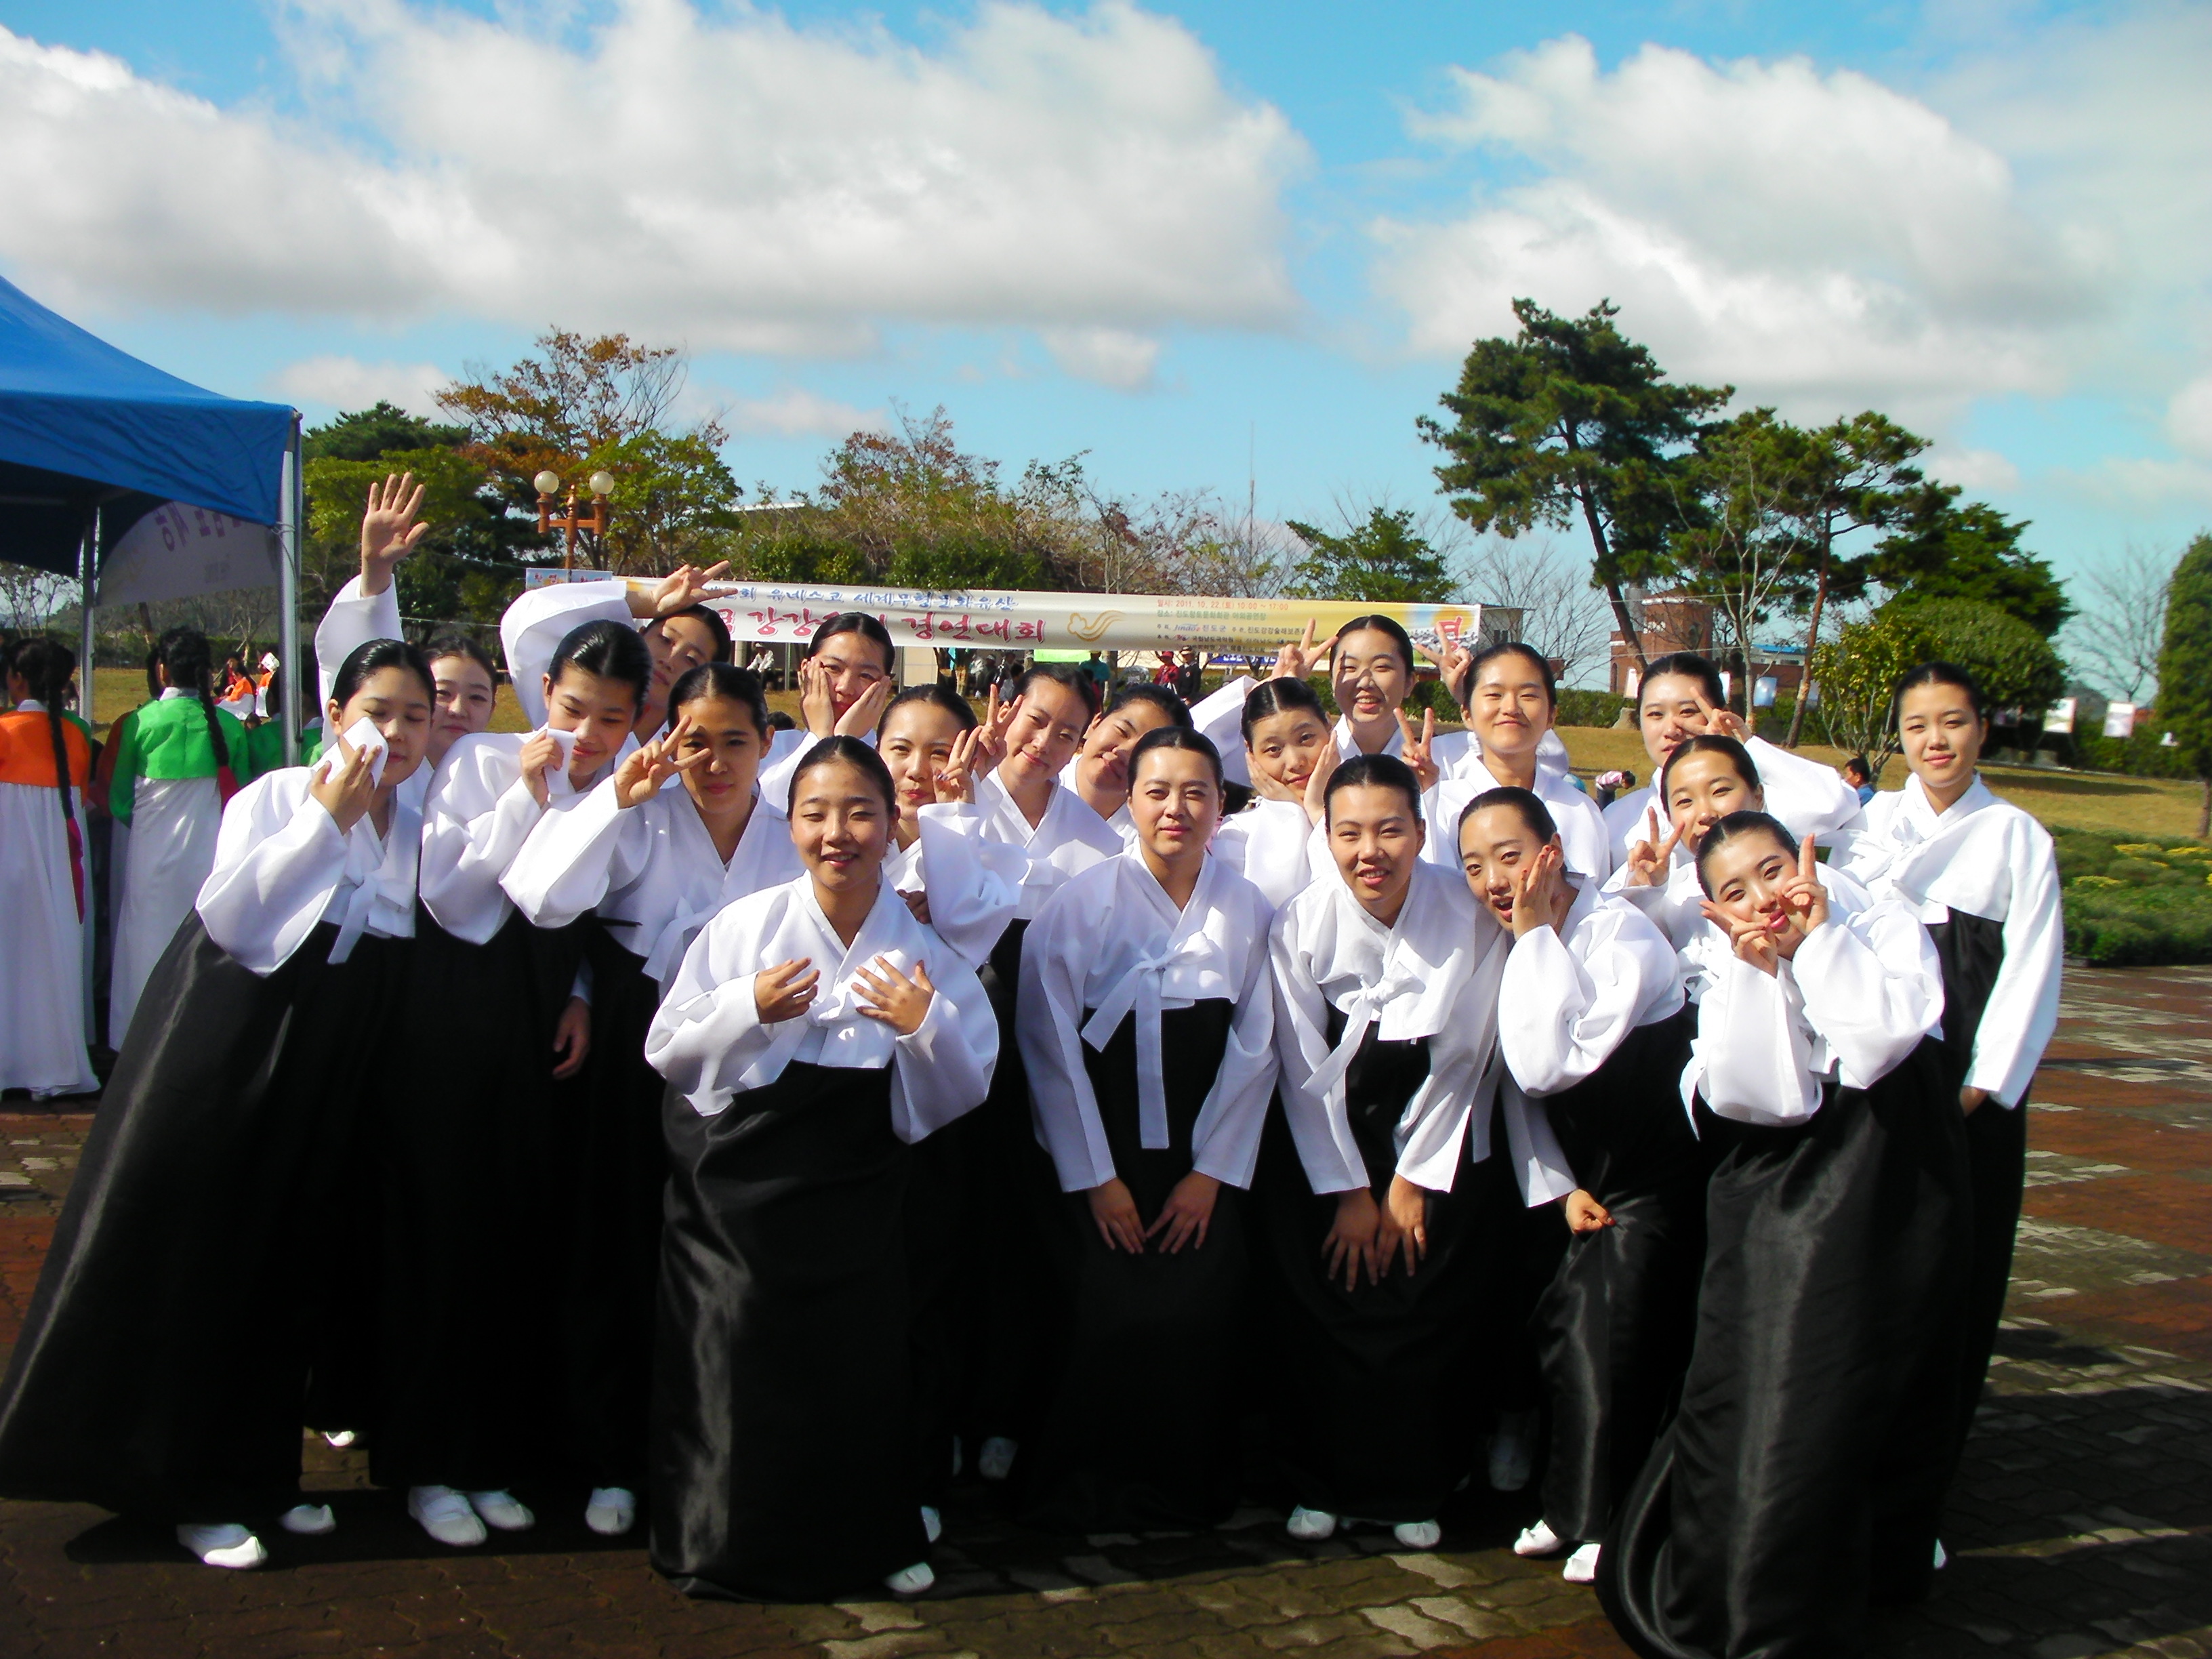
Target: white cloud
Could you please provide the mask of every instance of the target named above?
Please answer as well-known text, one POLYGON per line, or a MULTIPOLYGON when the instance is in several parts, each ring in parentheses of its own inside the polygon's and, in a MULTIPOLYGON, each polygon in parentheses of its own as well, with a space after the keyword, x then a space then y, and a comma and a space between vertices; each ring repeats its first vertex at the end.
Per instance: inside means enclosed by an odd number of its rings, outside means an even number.
POLYGON ((2204 374, 2185 385, 2172 395, 2167 408, 2166 428, 2176 447, 2197 455, 2212 459, 2212 374, 2204 374))
POLYGON ((290 364, 270 377, 267 389, 294 402, 346 410, 363 409, 384 400, 418 416, 437 416, 435 392, 452 382, 453 377, 433 363, 368 363, 349 356, 325 354, 290 364))
POLYGON ((1161 345, 1158 339, 1121 330, 1101 328, 1048 329, 1042 332, 1042 342, 1063 373, 1118 390, 1133 392, 1149 389, 1153 384, 1161 345))
POLYGON ((2012 460, 1997 451, 1939 447, 1921 459, 1922 467, 1930 477, 1974 493, 2006 492, 2017 489, 2021 482, 2019 469, 2012 460))
POLYGON ((276 310, 403 322, 453 311, 519 326, 617 327, 704 349, 858 349, 887 321, 1126 331, 1167 325, 1279 328, 1298 310, 1283 253, 1282 184, 1307 164, 1307 149, 1279 111, 1226 89, 1209 54, 1183 26, 1114 0, 1069 18, 1028 4, 988 3, 925 49, 867 28, 802 28, 751 9, 700 10, 689 0, 623 0, 579 48, 527 6, 492 20, 392 0, 298 0, 283 16, 313 124, 284 122, 258 106, 219 106, 143 77, 112 56, 46 47, 0 28, 0 153, 9 156, 9 207, 0 221, 0 258, 51 297, 233 313, 276 310))
POLYGON ((1816 416, 1870 403, 1933 419, 1979 392, 2057 391, 2065 379, 2064 334, 2099 311, 2108 261, 2093 237, 2050 227, 2026 210, 2007 160, 1923 104, 1851 70, 1822 75, 1806 61, 1713 63, 1651 45, 1607 73, 1585 40, 1569 36, 1504 58, 1492 75, 1457 70, 1455 106, 1412 122, 1417 137, 1489 152, 1525 179, 1479 193, 1468 214, 1448 222, 1378 222, 1377 286, 1407 311, 1416 349, 1456 356, 1477 336, 1511 331, 1510 299, 1530 295, 1556 312, 1577 312, 1607 296, 1623 306, 1624 326, 1679 378, 1738 384, 1750 396, 1816 416))
POLYGON ((723 410, 724 423, 734 433, 783 436, 817 435, 841 440, 856 431, 884 429, 887 412, 881 409, 869 410, 795 386, 787 386, 765 398, 733 400, 723 410))

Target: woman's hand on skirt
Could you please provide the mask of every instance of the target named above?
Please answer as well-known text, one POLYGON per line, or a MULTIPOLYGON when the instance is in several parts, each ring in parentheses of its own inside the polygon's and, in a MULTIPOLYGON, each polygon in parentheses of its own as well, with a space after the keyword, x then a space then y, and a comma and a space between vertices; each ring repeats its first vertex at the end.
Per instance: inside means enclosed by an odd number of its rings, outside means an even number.
POLYGON ((1167 1254, 1179 1253, 1186 1243, 1203 1247, 1221 1183, 1216 1179, 1194 1170, 1176 1183, 1158 1218, 1145 1232, 1147 1239, 1161 1235, 1158 1249, 1167 1254))
POLYGON ((1571 1232, 1578 1236, 1595 1232, 1615 1224, 1609 1212, 1586 1190, 1577 1188, 1562 1200, 1565 1218, 1571 1232))
POLYGON ((1144 1253, 1145 1231, 1133 1198, 1125 1183, 1117 1177, 1089 1190, 1087 1198, 1093 1220, 1109 1249, 1124 1249, 1133 1255, 1144 1253))
POLYGON ((1376 1231, 1375 1245, 1376 1277, 1377 1280, 1390 1269, 1394 1255, 1402 1249, 1407 1271, 1410 1277, 1427 1252, 1425 1225, 1425 1190, 1401 1176, 1394 1176, 1376 1231))
POLYGON ((1328 1259, 1327 1277, 1334 1280, 1341 1273, 1346 1291, 1356 1291, 1363 1266, 1372 1281, 1379 1283, 1382 1271, 1376 1249, 1376 1235, 1382 1217, 1370 1192, 1362 1187, 1339 1194, 1334 1221, 1322 1246, 1328 1259))
POLYGON ((582 997, 571 996, 556 1024, 553 1044, 554 1052, 559 1058, 550 1074, 556 1079, 566 1079, 580 1071, 588 1056, 591 1045, 591 1007, 582 997))

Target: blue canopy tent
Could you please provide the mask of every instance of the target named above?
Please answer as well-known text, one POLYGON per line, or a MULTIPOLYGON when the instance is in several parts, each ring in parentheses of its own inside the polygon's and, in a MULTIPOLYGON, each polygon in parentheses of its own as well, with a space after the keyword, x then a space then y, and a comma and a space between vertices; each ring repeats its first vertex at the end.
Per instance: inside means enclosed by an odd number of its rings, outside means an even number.
POLYGON ((300 723, 296 601, 301 508, 298 416, 285 405, 222 398, 175 378, 105 343, 0 279, 0 559, 82 579, 84 585, 84 684, 88 705, 99 564, 138 520, 172 500, 277 529, 285 740, 290 759, 300 723))

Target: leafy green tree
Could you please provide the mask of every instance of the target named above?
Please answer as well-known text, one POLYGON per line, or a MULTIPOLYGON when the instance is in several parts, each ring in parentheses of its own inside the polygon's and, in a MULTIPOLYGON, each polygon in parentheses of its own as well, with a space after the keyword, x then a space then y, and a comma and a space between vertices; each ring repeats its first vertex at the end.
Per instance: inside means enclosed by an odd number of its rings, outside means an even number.
POLYGON ((2158 725, 2172 734, 2180 755, 2201 784, 2203 792, 2196 835, 2200 841, 2212 832, 2212 533, 2203 533, 2194 538, 2176 566, 2168 592, 2164 639, 2158 663, 2158 725))
POLYGON ((1911 514, 1880 544, 1868 566, 1869 574, 1895 592, 1922 599, 1967 599, 1986 604, 2016 617, 2047 639, 2054 637, 2075 610, 2047 562, 2019 545, 2030 521, 2013 520, 1983 501, 1960 503, 1957 486, 1931 486, 1924 489, 1911 514))
POLYGON ((302 435, 303 461, 332 460, 358 462, 374 461, 390 453, 458 448, 470 441, 467 427, 443 425, 421 418, 381 399, 369 409, 342 413, 326 425, 308 428, 302 435))
POLYGON ((1564 530, 1579 517, 1593 545, 1592 583, 1607 592, 1618 628, 1643 669, 1641 635, 1623 588, 1668 573, 1668 533, 1679 521, 1680 493, 1668 477, 1703 420, 1725 404, 1733 389, 1670 384, 1648 349, 1622 336, 1613 322, 1619 307, 1602 301, 1581 318, 1560 318, 1527 299, 1514 300, 1517 336, 1475 341, 1455 389, 1440 398, 1453 424, 1421 416, 1418 431, 1450 457, 1435 473, 1456 513, 1474 527, 1515 538, 1540 525, 1564 530))
POLYGON ((1846 626, 1837 639, 1815 645, 1810 663, 1818 693, 1820 718, 1830 742, 1847 752, 1865 756, 1877 785, 1885 767, 1900 749, 1893 705, 1895 687, 1908 670, 1935 655, 1932 639, 1905 607, 1885 606, 1866 620, 1846 626))
POLYGON ((1899 613, 1924 635, 1928 655, 1956 664, 1972 672, 1993 708, 2020 709, 2025 731, 2038 730, 2045 710, 2065 695, 2068 679, 2064 663, 2045 637, 2019 618, 1982 601, 1953 599, 1926 599, 1907 594, 1885 604, 1880 614, 1899 613))
POLYGON ((1373 506, 1366 520, 1340 534, 1332 534, 1311 525, 1291 520, 1287 526, 1304 545, 1304 553, 1294 561, 1285 593, 1291 597, 1389 604, 1433 604, 1449 601, 1457 586, 1444 558, 1414 527, 1411 508, 1373 506))
POLYGON ((1747 713, 1752 691, 1751 653, 1758 629, 1770 614, 1790 603, 1804 585, 1804 537, 1792 506, 1810 447, 1808 434, 1760 407, 1703 429, 1693 452, 1674 468, 1669 483, 1678 494, 1676 521, 1669 538, 1669 556, 1680 592, 1711 606, 1725 655, 1733 658, 1747 713))

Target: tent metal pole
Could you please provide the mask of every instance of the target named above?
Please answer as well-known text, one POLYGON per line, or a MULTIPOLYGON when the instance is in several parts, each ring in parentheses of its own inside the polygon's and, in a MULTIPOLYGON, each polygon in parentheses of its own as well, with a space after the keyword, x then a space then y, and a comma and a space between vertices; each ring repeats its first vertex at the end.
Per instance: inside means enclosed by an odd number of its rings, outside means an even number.
POLYGON ((301 561, 301 524, 303 494, 301 471, 301 416, 295 410, 292 414, 291 434, 283 458, 279 520, 280 656, 282 659, 282 735, 284 764, 289 767, 300 764, 299 738, 301 724, 301 647, 298 611, 301 561))
POLYGON ((80 574, 82 586, 81 652, 79 656, 81 703, 78 713, 89 727, 93 723, 95 696, 94 664, 97 567, 101 519, 100 508, 95 502, 88 513, 81 550, 80 574))

